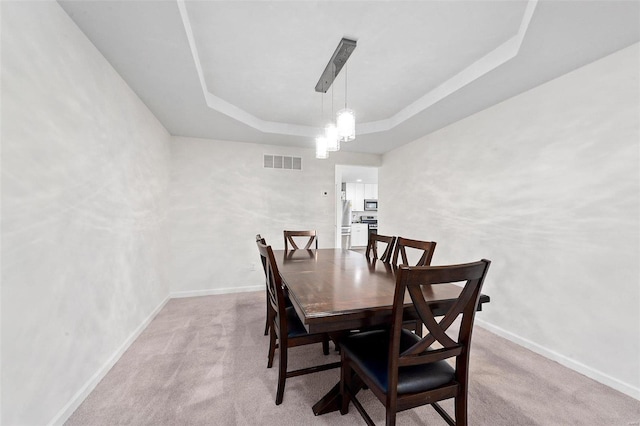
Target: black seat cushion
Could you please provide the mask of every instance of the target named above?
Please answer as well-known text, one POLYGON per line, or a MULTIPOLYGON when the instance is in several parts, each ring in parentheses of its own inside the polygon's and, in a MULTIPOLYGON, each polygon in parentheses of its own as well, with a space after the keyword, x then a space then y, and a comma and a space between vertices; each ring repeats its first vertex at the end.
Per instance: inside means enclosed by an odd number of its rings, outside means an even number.
MULTIPOLYGON (((341 341, 341 350, 350 358, 386 393, 388 389, 388 359, 390 339, 390 334, 388 330, 376 330, 352 335, 341 341)), ((398 394, 402 394, 426 391, 451 382, 455 379, 455 371, 445 360, 422 365, 400 367, 398 375, 398 394)), ((408 330, 402 329, 400 352, 404 351, 417 342, 421 338, 408 330)))
POLYGON ((294 307, 287 307, 286 310, 288 326, 288 337, 295 337, 304 335, 308 334, 306 329, 295 311, 294 307))

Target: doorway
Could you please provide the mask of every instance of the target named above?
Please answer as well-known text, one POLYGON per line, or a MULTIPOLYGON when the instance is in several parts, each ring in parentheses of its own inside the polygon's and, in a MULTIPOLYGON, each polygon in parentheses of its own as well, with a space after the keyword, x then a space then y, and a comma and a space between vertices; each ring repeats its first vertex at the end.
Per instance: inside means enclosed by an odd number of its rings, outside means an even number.
POLYGON ((335 179, 336 187, 336 236, 335 247, 345 249, 366 247, 369 232, 377 232, 377 209, 373 211, 371 201, 378 199, 378 167, 342 165, 336 165, 335 179))

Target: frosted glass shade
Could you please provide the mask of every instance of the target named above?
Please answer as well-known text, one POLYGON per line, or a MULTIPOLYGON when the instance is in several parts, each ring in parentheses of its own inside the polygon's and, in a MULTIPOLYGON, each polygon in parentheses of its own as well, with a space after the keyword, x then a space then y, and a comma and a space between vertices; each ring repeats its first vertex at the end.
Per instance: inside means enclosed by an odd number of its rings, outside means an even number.
POLYGON ((337 125, 338 137, 340 141, 345 142, 350 141, 355 139, 355 115, 353 111, 346 108, 338 111, 336 121, 337 125))
POLYGON ((338 137, 338 131, 336 127, 333 123, 330 123, 325 126, 325 135, 327 146, 327 151, 338 151, 340 148, 340 141, 338 137))
POLYGON ((319 159, 324 159, 328 158, 327 143, 326 139, 324 136, 320 136, 316 138, 316 158, 319 159))

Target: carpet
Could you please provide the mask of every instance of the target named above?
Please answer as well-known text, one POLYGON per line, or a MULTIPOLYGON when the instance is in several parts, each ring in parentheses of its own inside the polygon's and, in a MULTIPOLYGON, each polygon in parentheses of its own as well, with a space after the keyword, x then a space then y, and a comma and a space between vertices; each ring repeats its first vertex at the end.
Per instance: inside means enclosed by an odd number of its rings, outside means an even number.
MULTIPOLYGON (((264 336, 265 292, 252 292, 170 300, 69 419, 65 425, 293 425, 365 425, 353 404, 346 416, 337 412, 315 417, 310 407, 339 380, 339 369, 287 379, 282 406, 275 406, 278 352, 272 369, 266 369, 268 337, 264 336)), ((468 424, 493 426, 542 425, 638 425, 640 420, 640 402, 476 326, 471 350, 468 424)), ((289 369, 340 360, 336 352, 325 357, 320 344, 289 349, 289 369)), ((446 425, 430 406, 398 413, 397 425, 446 425)), ((377 424, 384 424, 384 408, 369 391, 362 391, 358 397, 377 424)), ((445 401, 442 406, 450 410, 453 404, 445 401)))

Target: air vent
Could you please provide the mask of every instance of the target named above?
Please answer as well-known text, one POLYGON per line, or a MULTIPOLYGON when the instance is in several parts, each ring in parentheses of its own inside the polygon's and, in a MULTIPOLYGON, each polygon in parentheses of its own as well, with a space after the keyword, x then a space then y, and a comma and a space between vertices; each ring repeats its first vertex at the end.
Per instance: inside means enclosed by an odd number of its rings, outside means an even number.
POLYGON ((265 154, 263 164, 264 168, 282 169, 291 170, 302 170, 302 158, 300 157, 285 156, 277 155, 265 154))

